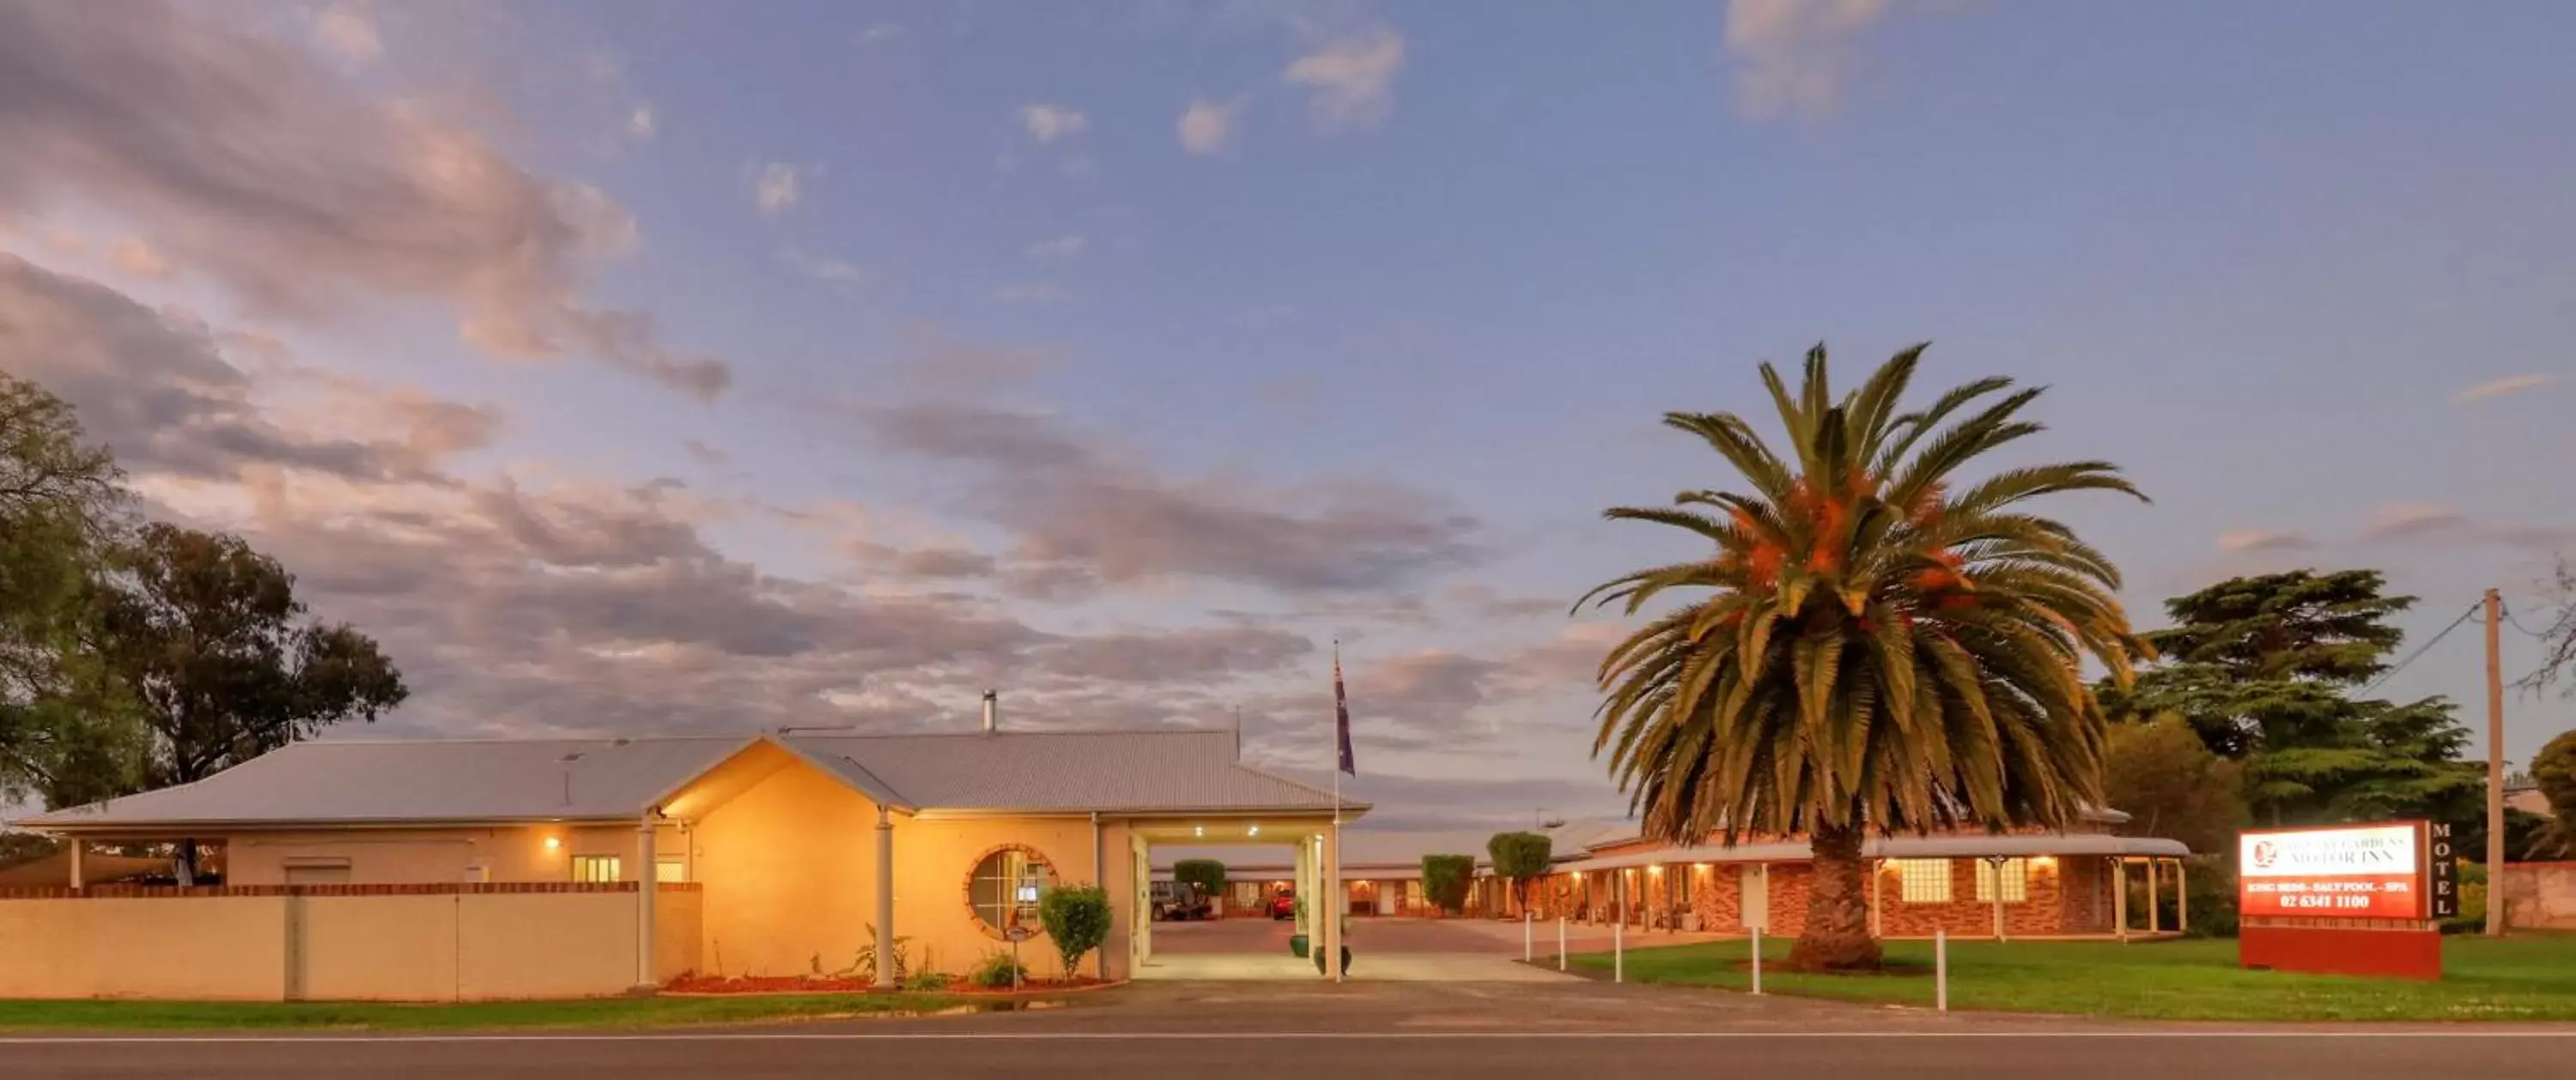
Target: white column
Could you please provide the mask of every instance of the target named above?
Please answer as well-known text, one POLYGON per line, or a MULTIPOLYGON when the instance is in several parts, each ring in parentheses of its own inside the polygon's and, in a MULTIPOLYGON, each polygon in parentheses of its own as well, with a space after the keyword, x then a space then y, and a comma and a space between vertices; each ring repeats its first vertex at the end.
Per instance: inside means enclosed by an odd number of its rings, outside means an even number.
POLYGON ((2126 872, 2127 858, 2114 856, 2112 863, 2113 910, 2116 936, 2124 942, 2129 937, 2126 895, 2126 872))
POLYGON ((77 835, 68 839, 69 863, 68 885, 72 890, 79 890, 85 888, 85 872, 84 859, 86 842, 77 835))
POLYGON ((877 811, 876 840, 875 844, 877 889, 875 931, 876 969, 875 986, 879 989, 893 989, 895 985, 894 873, 893 828, 889 811, 881 804, 877 811))
POLYGON ((1325 971, 1335 982, 1341 981, 1343 974, 1339 958, 1342 945, 1342 916, 1347 907, 1347 898, 1343 892, 1340 872, 1341 856, 1338 846, 1338 825, 1326 836, 1322 850, 1324 893, 1332 908, 1324 913, 1320 938, 1324 949, 1325 971))
POLYGON ((1308 935, 1310 951, 1314 946, 1311 916, 1320 901, 1312 880, 1313 856, 1316 850, 1315 842, 1312 836, 1298 839, 1294 849, 1293 866, 1293 887, 1296 900, 1294 919, 1294 933, 1308 935))
POLYGON ((2146 896, 2148 900, 2148 910, 2146 914, 2148 932, 2152 934, 2160 932, 2158 859, 2149 858, 2146 862, 2146 896))
POLYGON ((2177 901, 2177 932, 2188 934, 2188 906, 2186 865, 2182 859, 2175 859, 2174 865, 2177 901))
POLYGON ((637 962, 635 986, 641 990, 658 986, 655 958, 657 934, 656 927, 657 878, 656 865, 656 829, 653 814, 649 810, 642 818, 638 829, 637 914, 637 962))

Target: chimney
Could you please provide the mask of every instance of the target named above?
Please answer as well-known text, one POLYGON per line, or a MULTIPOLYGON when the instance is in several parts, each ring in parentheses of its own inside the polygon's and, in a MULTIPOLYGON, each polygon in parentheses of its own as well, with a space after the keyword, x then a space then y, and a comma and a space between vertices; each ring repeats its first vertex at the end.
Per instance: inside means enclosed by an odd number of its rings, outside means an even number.
POLYGON ((984 734, 990 735, 998 732, 999 712, 997 690, 987 689, 982 695, 982 729, 984 734))

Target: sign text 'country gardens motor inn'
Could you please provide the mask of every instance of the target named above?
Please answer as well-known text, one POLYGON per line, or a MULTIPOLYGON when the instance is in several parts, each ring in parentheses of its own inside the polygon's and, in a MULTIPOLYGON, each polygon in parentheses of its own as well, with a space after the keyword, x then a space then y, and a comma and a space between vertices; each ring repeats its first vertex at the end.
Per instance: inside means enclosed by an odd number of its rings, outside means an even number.
POLYGON ((2440 964, 2438 920, 2457 914, 2456 860, 2447 825, 2410 821, 2310 829, 2249 831, 2239 837, 2240 959, 2244 966, 2285 970, 2439 978, 2440 964))

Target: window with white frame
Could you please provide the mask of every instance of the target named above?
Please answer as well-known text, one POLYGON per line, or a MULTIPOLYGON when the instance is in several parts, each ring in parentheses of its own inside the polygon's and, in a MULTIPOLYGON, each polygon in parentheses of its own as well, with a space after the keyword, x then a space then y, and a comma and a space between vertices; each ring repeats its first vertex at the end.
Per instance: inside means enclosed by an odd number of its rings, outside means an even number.
POLYGON ((976 866, 970 879, 969 902, 974 915, 990 930, 999 934, 1019 925, 1036 926, 1038 899, 1053 882, 1052 872, 1043 858, 1033 851, 1021 848, 1004 848, 990 853, 976 866))
POLYGON ((1953 888, 1949 859, 1895 859, 1888 861, 1900 876, 1900 901, 1907 903, 1945 903, 1953 900, 1953 888))
POLYGON ((660 883, 681 883, 688 881, 686 861, 682 858, 676 857, 659 857, 656 862, 656 881, 660 883))
POLYGON ((2017 857, 2005 860, 1999 865, 1991 860, 1980 859, 1976 863, 1976 886, 1977 900, 1982 903, 2022 903, 2028 900, 2028 864, 2026 859, 2017 857))
POLYGON ((581 883, 612 883, 622 880, 621 872, 622 868, 621 860, 618 856, 576 855, 570 859, 573 882, 581 883))

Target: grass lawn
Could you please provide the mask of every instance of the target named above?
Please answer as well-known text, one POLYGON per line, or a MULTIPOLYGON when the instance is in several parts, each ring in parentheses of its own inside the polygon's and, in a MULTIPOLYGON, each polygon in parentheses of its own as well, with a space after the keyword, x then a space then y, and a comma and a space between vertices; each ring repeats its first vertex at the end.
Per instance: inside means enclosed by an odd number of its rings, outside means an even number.
MULTIPOLYGON (((2468 937, 2445 939, 2445 978, 2438 983, 2240 970, 2234 940, 2216 939, 2142 943, 1952 942, 1950 955, 1952 1008, 2161 1019, 2269 1021, 2298 1020, 2391 1021, 2576 1020, 2576 935, 2523 935, 2500 941, 2468 937)), ((1765 941, 1765 991, 1780 994, 1931 1007, 1934 997, 1931 942, 1889 942, 1886 953, 1898 973, 1875 976, 1793 975, 1767 965, 1785 960, 1791 942, 1773 938, 1765 941)), ((1739 941, 1629 950, 1625 976, 1637 982, 1749 989, 1747 945, 1739 941)), ((1613 959, 1607 953, 1571 956, 1575 968, 1607 978, 1613 959)))
POLYGON ((259 1003, 78 1000, 0 1000, 0 1031, 31 1030, 329 1029, 407 1031, 500 1028, 595 1028, 718 1024, 873 1015, 930 1013, 998 1007, 994 999, 908 993, 899 995, 828 994, 726 997, 669 997, 423 1004, 344 1002, 259 1003))

